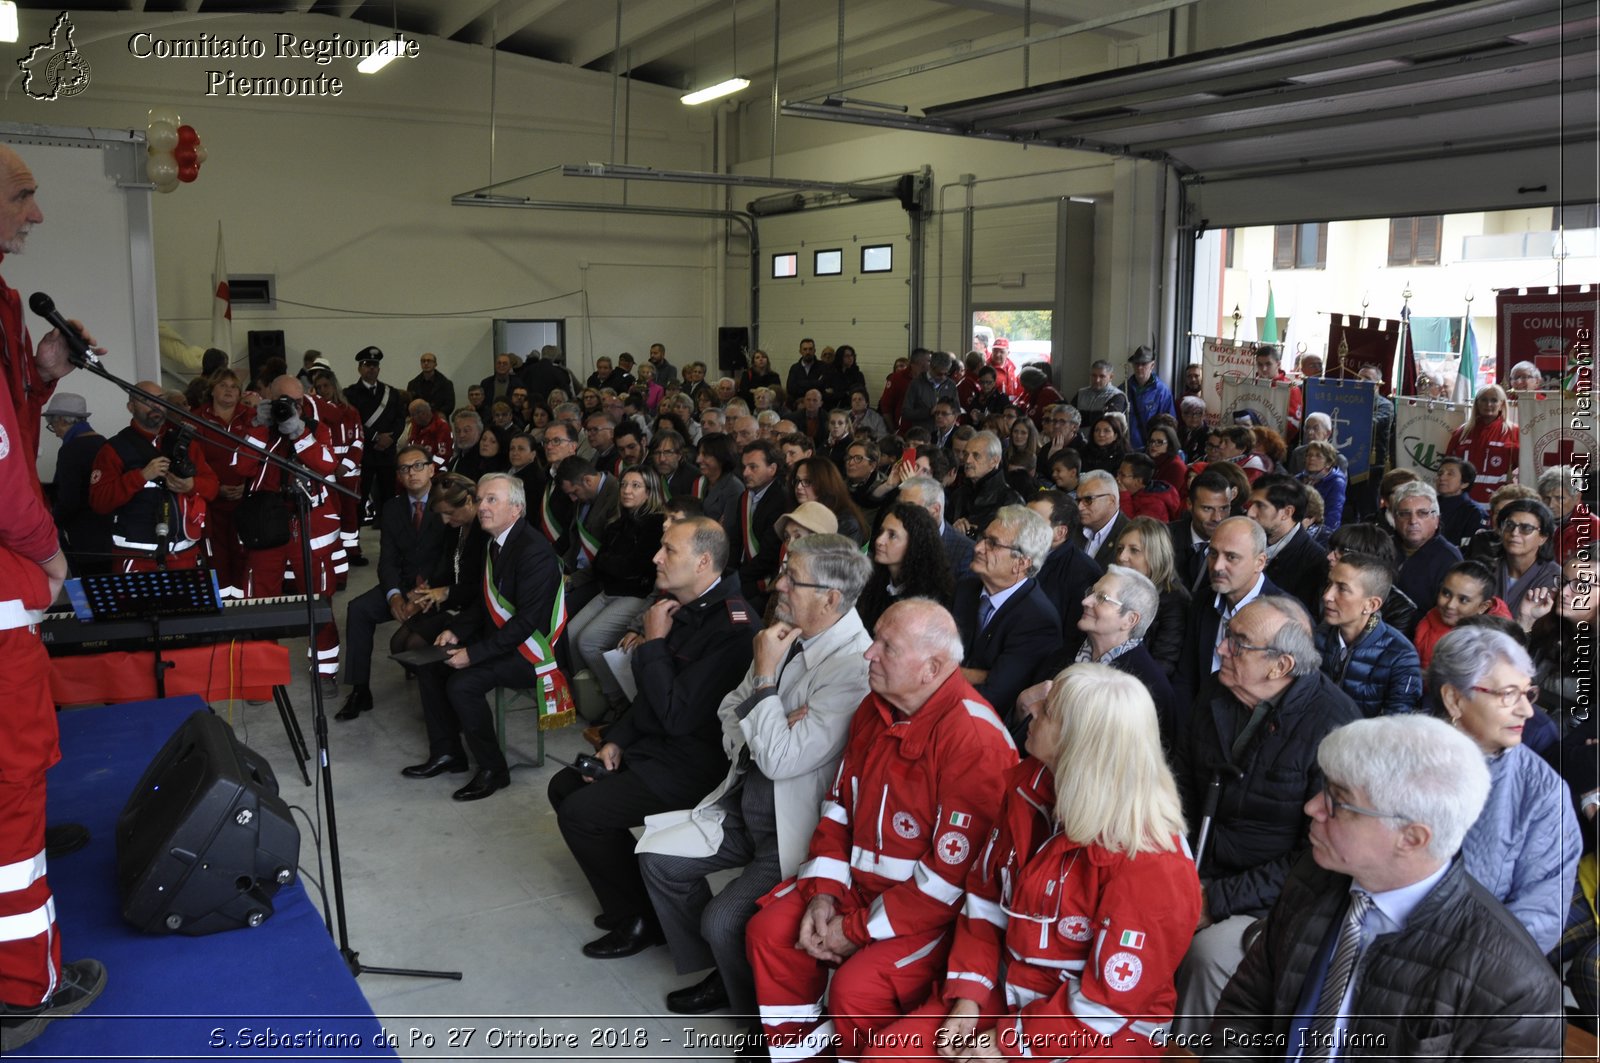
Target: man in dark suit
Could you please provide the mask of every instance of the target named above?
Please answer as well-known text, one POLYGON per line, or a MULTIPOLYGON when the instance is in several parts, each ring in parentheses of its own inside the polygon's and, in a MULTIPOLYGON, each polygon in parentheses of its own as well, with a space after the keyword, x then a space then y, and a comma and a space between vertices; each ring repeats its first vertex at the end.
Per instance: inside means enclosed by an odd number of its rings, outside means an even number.
POLYGON ((726 529, 735 551, 730 563, 738 571, 744 595, 759 615, 763 615, 770 585, 779 567, 780 540, 775 521, 794 507, 793 499, 783 483, 783 465, 778 447, 770 442, 758 439, 742 448, 742 478, 746 488, 738 504, 729 514, 731 527, 726 529))
POLYGON ((1114 476, 1101 470, 1092 470, 1081 474, 1076 498, 1080 525, 1072 539, 1073 544, 1090 556, 1103 569, 1115 561, 1117 540, 1126 528, 1129 519, 1121 512, 1119 487, 1114 476))
POLYGON ((484 392, 484 408, 491 408, 495 402, 503 401, 509 404, 511 391, 520 381, 513 371, 512 360, 510 353, 497 354, 494 360, 495 372, 482 380, 480 384, 484 392))
POLYGON ((993 519, 999 509, 1006 506, 1023 504, 1023 499, 1006 482, 1002 466, 1003 445, 995 432, 983 431, 971 436, 960 451, 963 471, 968 485, 964 514, 955 522, 957 530, 976 537, 993 519))
MULTIPOLYGON (((1172 681, 1180 705, 1189 705, 1196 695, 1203 693, 1208 680, 1222 665, 1218 649, 1227 621, 1244 606, 1264 594, 1282 594, 1281 590, 1265 576, 1266 537, 1260 526, 1247 517, 1232 517, 1224 520, 1213 534, 1207 553, 1208 593, 1198 593, 1192 604, 1181 658, 1172 681)), ((1180 734, 1186 721, 1181 718, 1178 722, 1180 734)))
POLYGON ((1219 524, 1232 514, 1232 497, 1234 489, 1222 475, 1212 470, 1206 470, 1194 477, 1189 486, 1189 515, 1167 524, 1172 536, 1175 569, 1178 577, 1191 594, 1197 594, 1208 586, 1209 574, 1206 563, 1209 542, 1219 524))
POLYGON ((418 612, 407 596, 432 571, 445 548, 446 530, 441 518, 429 508, 430 487, 436 465, 424 447, 407 444, 397 454, 398 470, 405 493, 387 500, 379 517, 381 540, 377 585, 348 602, 345 630, 344 682, 353 688, 335 719, 346 722, 374 707, 369 685, 375 628, 390 621, 403 623, 418 612))
POLYGON ((808 389, 815 387, 821 390, 825 406, 832 395, 834 378, 831 367, 816 357, 816 344, 812 338, 801 339, 798 350, 799 358, 790 368, 786 378, 785 391, 792 401, 799 401, 808 389))
MULTIPOLYGON (((1052 535, 1051 547, 1037 578, 1040 586, 1056 608, 1064 632, 1072 639, 1083 610, 1083 599, 1104 571, 1101 565, 1070 541, 1076 526, 1076 504, 1064 491, 1050 491, 1039 494, 1026 505, 1049 523, 1052 535)), ((1154 610, 1149 610, 1148 620, 1154 620, 1154 610)))
MULTIPOLYGON (((601 471, 583 457, 573 456, 562 460, 556 469, 554 480, 574 506, 568 551, 560 557, 566 570, 574 573, 586 570, 592 561, 605 527, 618 516, 620 505, 619 483, 617 477, 601 471)), ((575 601, 568 604, 581 610, 582 604, 575 601)))
POLYGON ((945 492, 939 482, 932 475, 918 475, 901 482, 897 500, 920 506, 931 514, 939 524, 941 539, 946 557, 950 565, 953 582, 958 582, 970 572, 974 549, 973 540, 950 526, 945 520, 945 492))
POLYGON ((526 520, 526 501, 522 482, 510 473, 491 473, 478 482, 478 521, 491 540, 484 578, 484 595, 468 606, 434 642, 446 650, 445 661, 420 668, 418 680, 429 741, 429 759, 401 770, 409 778, 429 778, 447 772, 465 772, 469 766, 462 738, 479 768, 469 783, 451 795, 460 802, 484 799, 510 783, 509 768, 499 744, 488 694, 499 686, 525 689, 542 685, 540 678, 555 668, 554 647, 567 621, 561 598, 561 565, 548 541, 526 520))
POLYGON ((1307 487, 1285 475, 1268 475, 1261 478, 1253 485, 1247 511, 1250 518, 1262 527, 1268 541, 1266 577, 1301 602, 1313 616, 1320 616, 1322 594, 1327 586, 1329 566, 1326 553, 1300 525, 1305 514, 1307 487))
POLYGON ((1046 520, 1024 506, 1004 506, 996 514, 976 543, 971 576, 957 584, 952 611, 965 649, 961 673, 993 707, 1017 742, 1025 741, 1029 714, 1014 712, 1017 696, 1030 684, 1039 661, 1060 648, 1062 640, 1061 622, 1053 604, 1035 579, 1049 550, 1052 535, 1046 520))
POLYGON ((729 540, 718 523, 701 515, 668 526, 656 557, 658 599, 643 616, 643 640, 632 652, 631 661, 639 693, 627 713, 608 729, 597 755, 608 773, 590 779, 572 767, 556 772, 547 790, 562 835, 600 902, 601 914, 594 922, 609 932, 582 947, 586 956, 604 959, 628 956, 664 941, 635 855, 632 828, 642 825, 646 816, 691 806, 715 786, 728 770, 718 711, 722 699, 739 684, 752 660, 752 640, 759 625, 758 615, 741 599, 737 574, 722 575, 728 563, 729 540))
POLYGON ((419 358, 420 372, 407 384, 407 391, 413 398, 426 400, 435 412, 447 418, 453 414, 455 407, 455 390, 453 382, 437 370, 437 356, 431 352, 425 352, 419 358))

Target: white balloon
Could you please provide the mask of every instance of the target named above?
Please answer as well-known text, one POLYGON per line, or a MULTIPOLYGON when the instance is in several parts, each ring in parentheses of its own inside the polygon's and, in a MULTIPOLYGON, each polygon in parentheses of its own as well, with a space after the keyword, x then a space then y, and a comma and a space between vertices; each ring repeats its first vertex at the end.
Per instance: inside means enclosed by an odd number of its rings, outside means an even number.
POLYGON ((174 129, 182 124, 181 117, 175 109, 168 107, 151 108, 147 113, 149 122, 154 123, 163 122, 171 125, 174 129))
POLYGON ((159 187, 163 183, 171 182, 175 184, 178 178, 178 164, 170 152, 158 155, 151 155, 147 162, 147 177, 159 187))
POLYGON ((208 159, 208 151, 202 144, 196 143, 195 148, 197 165, 202 164, 208 159))
POLYGON ((156 183, 154 187, 157 192, 162 193, 170 193, 176 191, 181 183, 175 178, 170 181, 156 183))
POLYGON ((149 152, 153 155, 163 153, 170 153, 178 144, 178 135, 176 127, 166 122, 159 122, 153 121, 147 129, 147 143, 149 152))

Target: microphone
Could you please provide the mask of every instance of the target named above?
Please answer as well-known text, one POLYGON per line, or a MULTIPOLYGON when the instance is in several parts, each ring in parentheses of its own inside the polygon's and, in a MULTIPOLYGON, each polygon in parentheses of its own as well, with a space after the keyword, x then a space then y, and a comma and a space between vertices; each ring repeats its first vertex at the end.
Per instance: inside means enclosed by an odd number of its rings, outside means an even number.
POLYGON ((91 350, 78 329, 61 315, 50 296, 42 292, 34 292, 28 303, 35 314, 45 319, 58 330, 70 349, 73 363, 83 367, 100 368, 100 360, 91 350))

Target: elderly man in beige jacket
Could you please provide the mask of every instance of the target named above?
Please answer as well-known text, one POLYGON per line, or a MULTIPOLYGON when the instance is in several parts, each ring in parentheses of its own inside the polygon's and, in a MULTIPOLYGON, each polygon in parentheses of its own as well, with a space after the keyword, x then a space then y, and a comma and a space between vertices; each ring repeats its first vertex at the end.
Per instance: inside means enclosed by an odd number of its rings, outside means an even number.
POLYGON ((798 869, 818 820, 821 799, 833 779, 854 712, 869 690, 864 655, 872 640, 853 609, 870 573, 870 564, 853 541, 841 535, 816 534, 792 542, 777 582, 776 621, 756 636, 751 672, 719 705, 730 769, 723 783, 693 809, 648 817, 639 847, 642 874, 680 974, 715 967, 703 981, 666 995, 667 1008, 679 1014, 698 1014, 729 1006, 737 1016, 756 1013, 753 977, 746 958, 744 929, 760 897, 798 869), (735 866, 746 869, 713 898, 705 876, 735 866))

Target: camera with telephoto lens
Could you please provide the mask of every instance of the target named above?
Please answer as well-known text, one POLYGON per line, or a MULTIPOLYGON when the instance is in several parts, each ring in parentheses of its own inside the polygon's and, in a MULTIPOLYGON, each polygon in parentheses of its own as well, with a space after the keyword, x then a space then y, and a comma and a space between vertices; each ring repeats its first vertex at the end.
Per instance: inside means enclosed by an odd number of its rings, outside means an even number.
POLYGON ((269 408, 269 414, 274 425, 281 425, 298 417, 300 413, 299 403, 294 398, 283 396, 271 400, 269 408))
POLYGON ((165 433, 160 448, 160 454, 169 460, 169 473, 175 477, 185 479, 193 477, 197 472, 190 453, 195 433, 186 427, 165 433))

